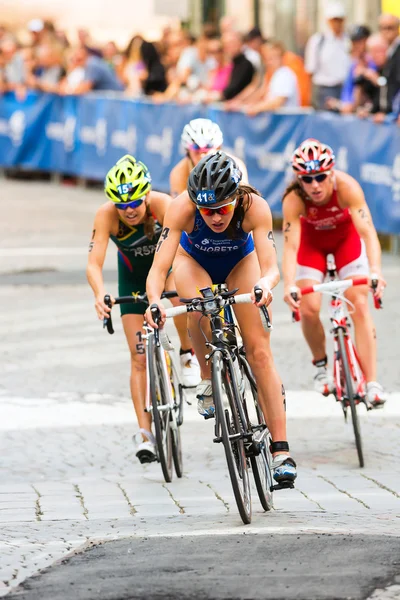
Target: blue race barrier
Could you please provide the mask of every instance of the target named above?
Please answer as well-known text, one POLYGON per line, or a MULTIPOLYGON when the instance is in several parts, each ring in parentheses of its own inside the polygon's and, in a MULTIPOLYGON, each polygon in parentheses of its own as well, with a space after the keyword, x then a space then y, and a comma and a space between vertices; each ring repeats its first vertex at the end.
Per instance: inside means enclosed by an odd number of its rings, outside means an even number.
POLYGON ((266 113, 251 119, 241 113, 227 113, 216 107, 168 104, 164 105, 132 101, 116 94, 104 95, 91 94, 81 97, 63 97, 31 93, 23 102, 17 101, 12 93, 0 97, 0 166, 57 172, 86 178, 102 180, 108 169, 125 153, 133 154, 147 164, 152 175, 155 190, 168 191, 169 172, 183 155, 180 145, 180 135, 185 123, 196 117, 208 117, 218 122, 224 133, 224 149, 243 159, 247 164, 250 182, 266 197, 275 215, 281 213, 280 203, 283 190, 292 176, 289 163, 292 152, 298 143, 307 137, 317 137, 333 146, 337 159, 337 167, 352 174, 362 185, 378 232, 400 234, 400 129, 393 124, 378 125, 349 116, 340 116, 330 113, 266 113))

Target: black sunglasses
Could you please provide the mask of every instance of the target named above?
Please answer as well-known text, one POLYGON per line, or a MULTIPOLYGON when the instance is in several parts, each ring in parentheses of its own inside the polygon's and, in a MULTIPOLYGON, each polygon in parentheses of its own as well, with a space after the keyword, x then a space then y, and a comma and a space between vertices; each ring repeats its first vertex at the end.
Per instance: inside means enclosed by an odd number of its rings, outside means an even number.
POLYGON ((323 182, 327 177, 328 177, 329 173, 319 173, 321 174, 311 175, 299 175, 298 178, 302 181, 307 184, 311 184, 312 183, 314 179, 319 183, 323 182))

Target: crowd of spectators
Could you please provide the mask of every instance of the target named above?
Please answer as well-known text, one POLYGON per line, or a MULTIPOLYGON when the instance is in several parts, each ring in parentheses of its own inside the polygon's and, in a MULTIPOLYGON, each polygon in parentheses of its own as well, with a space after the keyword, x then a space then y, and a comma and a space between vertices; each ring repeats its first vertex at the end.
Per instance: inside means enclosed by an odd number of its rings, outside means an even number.
POLYGON ((400 51, 399 18, 386 14, 380 16, 376 33, 362 24, 347 29, 345 9, 335 1, 326 6, 326 28, 311 36, 306 45, 304 58, 287 50, 281 40, 265 39, 257 26, 243 36, 237 29, 233 17, 223 17, 218 32, 212 25, 205 25, 202 34, 196 38, 184 30, 164 29, 160 40, 151 43, 138 34, 133 37, 125 49, 120 49, 113 40, 100 47, 91 41, 88 31, 82 29, 77 32, 77 44, 72 46, 64 32, 56 29, 52 22, 35 19, 27 24, 31 42, 22 46, 12 32, 0 25, 0 94, 12 90, 20 100, 31 90, 61 94, 84 94, 90 91, 119 92, 131 98, 147 98, 156 103, 171 101, 182 103, 222 103, 226 110, 241 110, 251 116, 261 112, 311 106, 315 108, 355 114, 362 118, 371 118, 376 122, 397 121, 400 126, 400 51))

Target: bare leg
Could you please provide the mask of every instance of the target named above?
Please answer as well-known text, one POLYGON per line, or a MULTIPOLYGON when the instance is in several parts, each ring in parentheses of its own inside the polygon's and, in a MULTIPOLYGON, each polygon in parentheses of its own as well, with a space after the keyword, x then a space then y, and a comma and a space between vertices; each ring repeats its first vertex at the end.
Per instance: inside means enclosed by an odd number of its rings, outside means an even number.
MULTIPOLYGON (((302 297, 300 305, 301 323, 303 333, 313 355, 313 359, 317 361, 323 359, 326 355, 326 341, 324 328, 320 319, 321 299, 321 294, 316 293, 302 297)), ((318 282, 314 280, 305 279, 295 282, 299 288, 317 284, 318 282)))
MULTIPOLYGON (((145 412, 146 375, 145 348, 142 338, 143 315, 127 314, 122 317, 123 326, 131 355, 131 372, 130 383, 131 395, 138 422, 140 428, 151 432, 151 415, 145 412)), ((144 435, 142 439, 146 439, 144 435)))
MULTIPOLYGON (((177 330, 180 341, 181 348, 187 350, 192 348, 192 341, 189 335, 188 328, 188 320, 187 315, 183 314, 173 318, 174 323, 177 330)), ((166 287, 165 289, 169 291, 176 289, 175 284, 174 277, 172 273, 167 277, 166 287)), ((174 307, 180 305, 179 298, 173 298, 169 300, 174 307)))
MULTIPOLYGON (((286 420, 282 383, 274 364, 270 343, 270 333, 264 331, 259 314, 259 309, 252 305, 236 305, 235 312, 241 332, 248 359, 257 383, 260 402, 265 418, 270 430, 273 441, 287 441, 286 420)), ((260 268, 255 251, 239 262, 229 275, 227 281, 229 288, 240 287, 240 293, 250 292, 260 277, 260 268)))
MULTIPOLYGON (((182 251, 178 250, 173 267, 176 289, 181 297, 194 297, 199 295, 198 289, 212 285, 211 279, 207 272, 191 257, 182 251)), ((188 324, 191 342, 200 365, 202 379, 210 379, 210 365, 206 364, 205 356, 208 351, 204 341, 204 337, 199 326, 200 314, 192 313, 188 316, 188 324)), ((200 325, 208 337, 210 336, 210 328, 208 320, 203 318, 200 325)))
POLYGON ((355 341, 362 368, 367 382, 376 381, 376 345, 374 324, 372 318, 368 305, 368 286, 357 286, 346 291, 345 296, 355 305, 355 311, 351 316, 354 324, 355 332, 355 341))

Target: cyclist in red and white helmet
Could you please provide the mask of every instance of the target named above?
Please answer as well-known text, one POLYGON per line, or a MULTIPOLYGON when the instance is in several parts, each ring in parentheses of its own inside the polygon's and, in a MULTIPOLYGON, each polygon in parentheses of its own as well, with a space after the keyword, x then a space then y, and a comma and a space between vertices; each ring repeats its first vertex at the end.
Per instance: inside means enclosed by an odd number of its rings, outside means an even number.
MULTIPOLYGON (((185 125, 181 137, 181 142, 185 152, 185 156, 181 160, 172 170, 170 174, 170 192, 173 198, 177 196, 186 190, 189 175, 194 166, 196 166, 204 156, 217 150, 221 149, 223 142, 223 134, 218 124, 209 119, 201 118, 197 118, 192 120, 185 125)), ((242 173, 242 182, 247 183, 248 179, 247 170, 243 161, 231 155, 235 161, 242 173)))
MULTIPOLYGON (((284 299, 292 309, 300 308, 303 333, 313 355, 313 363, 317 369, 315 377, 315 389, 326 396, 334 390, 333 378, 328 371, 324 329, 320 320, 321 294, 306 295, 299 303, 293 300, 291 293, 295 287, 300 300, 301 294, 298 288, 323 282, 326 270, 326 256, 330 253, 334 254, 339 277, 343 279, 374 275, 380 280, 375 295, 380 298, 386 285, 381 272, 381 250, 378 238, 362 188, 356 180, 346 173, 335 169, 335 157, 332 148, 326 144, 311 138, 302 142, 293 154, 292 163, 295 178, 285 191, 283 199, 283 211, 284 251, 283 255, 284 299)), ((368 286, 355 286, 346 291, 346 296, 355 305, 355 312, 351 315, 354 323, 356 343, 365 376, 367 380, 367 397, 372 406, 382 405, 386 399, 382 387, 376 380, 376 346, 373 320, 368 307, 368 286)))

